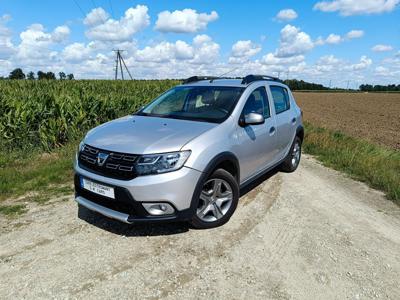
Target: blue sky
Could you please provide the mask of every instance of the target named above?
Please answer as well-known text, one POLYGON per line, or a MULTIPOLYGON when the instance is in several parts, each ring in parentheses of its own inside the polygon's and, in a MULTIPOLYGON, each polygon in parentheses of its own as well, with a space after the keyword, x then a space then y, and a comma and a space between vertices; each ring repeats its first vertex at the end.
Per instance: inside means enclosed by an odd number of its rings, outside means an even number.
POLYGON ((352 88, 363 82, 376 83, 400 83, 400 0, 256 1, 138 1, 86 0, 44 1, 0 0, 0 75, 5 76, 15 67, 21 67, 25 71, 47 70, 73 72, 77 78, 112 78, 114 63, 113 48, 120 48, 128 50, 123 54, 135 78, 180 78, 196 74, 218 75, 233 69, 232 75, 244 75, 248 73, 264 73, 319 82, 328 85, 331 81, 333 86, 346 86, 348 82, 352 88))

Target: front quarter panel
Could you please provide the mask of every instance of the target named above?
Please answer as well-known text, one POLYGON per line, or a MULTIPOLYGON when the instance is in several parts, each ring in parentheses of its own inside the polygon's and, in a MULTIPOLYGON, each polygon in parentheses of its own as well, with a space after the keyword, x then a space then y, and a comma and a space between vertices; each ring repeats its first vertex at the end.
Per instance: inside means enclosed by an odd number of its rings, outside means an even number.
POLYGON ((192 168, 204 172, 210 162, 213 158, 221 153, 231 151, 233 147, 234 141, 236 138, 236 133, 233 118, 230 116, 226 121, 197 137, 182 147, 182 150, 191 150, 191 154, 188 160, 185 164, 186 167, 192 168))

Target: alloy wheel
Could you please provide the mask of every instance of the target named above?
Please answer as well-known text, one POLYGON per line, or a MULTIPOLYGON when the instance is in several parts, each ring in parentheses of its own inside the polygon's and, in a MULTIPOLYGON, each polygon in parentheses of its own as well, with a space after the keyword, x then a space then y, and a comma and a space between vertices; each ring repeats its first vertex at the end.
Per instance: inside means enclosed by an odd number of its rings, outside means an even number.
POLYGON ((197 215, 202 221, 207 222, 213 222, 218 220, 222 218, 228 211, 232 204, 233 197, 232 188, 228 182, 222 179, 218 178, 214 178, 207 181, 203 186, 200 196, 199 204, 197 210, 197 215))

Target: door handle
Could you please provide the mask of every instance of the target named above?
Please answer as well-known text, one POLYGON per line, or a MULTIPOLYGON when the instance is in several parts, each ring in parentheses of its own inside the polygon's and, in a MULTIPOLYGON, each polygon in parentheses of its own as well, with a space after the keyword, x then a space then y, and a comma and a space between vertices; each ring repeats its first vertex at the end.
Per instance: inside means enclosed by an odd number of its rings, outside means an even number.
POLYGON ((293 123, 291 124, 295 124, 296 122, 296 118, 293 118, 291 122, 293 123))
POLYGON ((270 135, 273 135, 274 134, 276 129, 274 128, 276 127, 271 127, 269 131, 270 135))

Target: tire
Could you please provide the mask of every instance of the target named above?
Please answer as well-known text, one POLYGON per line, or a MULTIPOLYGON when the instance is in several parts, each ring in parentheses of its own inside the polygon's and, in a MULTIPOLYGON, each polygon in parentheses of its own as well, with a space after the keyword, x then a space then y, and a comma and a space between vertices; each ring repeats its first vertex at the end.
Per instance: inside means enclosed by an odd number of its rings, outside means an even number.
POLYGON ((281 166, 281 171, 289 173, 294 172, 297 168, 300 162, 301 156, 301 149, 302 143, 301 139, 297 136, 296 136, 293 142, 289 152, 287 156, 281 166))
POLYGON ((197 203, 195 212, 190 222, 193 227, 197 229, 206 229, 218 227, 228 222, 236 209, 239 198, 239 186, 235 178, 230 173, 223 169, 217 169, 204 181, 197 203))

